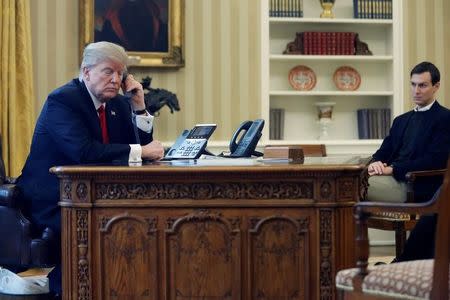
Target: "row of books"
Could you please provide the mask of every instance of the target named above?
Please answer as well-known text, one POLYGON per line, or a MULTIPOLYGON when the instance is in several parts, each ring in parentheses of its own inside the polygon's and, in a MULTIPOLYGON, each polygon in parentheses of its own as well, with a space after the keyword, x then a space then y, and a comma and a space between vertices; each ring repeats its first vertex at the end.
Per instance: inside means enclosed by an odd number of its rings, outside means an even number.
POLYGON ((303 0, 270 0, 269 15, 271 17, 303 17, 303 0))
POLYGON ((352 32, 303 32, 303 54, 308 55, 355 55, 355 41, 356 33, 352 32))
POLYGON ((354 18, 377 19, 392 19, 392 0, 353 0, 354 18))
POLYGON ((358 135, 359 139, 384 139, 388 135, 390 127, 391 121, 391 109, 358 109, 357 113, 358 135))
POLYGON ((282 140, 284 136, 284 116, 285 110, 283 109, 279 109, 271 108, 270 110, 269 137, 272 140, 282 140))

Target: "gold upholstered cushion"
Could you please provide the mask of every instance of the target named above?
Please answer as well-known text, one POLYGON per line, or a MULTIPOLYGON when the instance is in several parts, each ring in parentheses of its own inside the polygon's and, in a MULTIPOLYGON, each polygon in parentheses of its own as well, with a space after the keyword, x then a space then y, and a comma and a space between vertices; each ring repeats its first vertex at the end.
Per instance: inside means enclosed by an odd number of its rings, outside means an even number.
MULTIPOLYGON (((430 299, 430 295, 432 284, 433 265, 434 261, 432 258, 427 260, 419 260, 376 266, 369 269, 369 274, 365 277, 362 285, 362 289, 364 293, 375 295, 381 295, 399 299, 430 299)), ((338 289, 349 290, 353 290, 352 278, 357 274, 357 269, 353 268, 339 271, 336 277, 336 285, 338 289)))
POLYGON ((372 218, 384 219, 393 220, 404 220, 406 221, 411 219, 411 218, 410 214, 405 213, 393 212, 381 212, 373 215, 372 218))

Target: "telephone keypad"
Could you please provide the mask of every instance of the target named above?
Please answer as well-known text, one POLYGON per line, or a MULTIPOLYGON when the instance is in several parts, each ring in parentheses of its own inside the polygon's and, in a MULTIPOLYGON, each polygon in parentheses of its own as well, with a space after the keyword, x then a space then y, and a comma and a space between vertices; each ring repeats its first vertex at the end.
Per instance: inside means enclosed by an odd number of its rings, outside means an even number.
POLYGON ((173 156, 173 157, 178 158, 192 159, 197 157, 198 154, 203 148, 206 144, 207 140, 205 139, 187 139, 183 141, 182 145, 178 148, 173 156))

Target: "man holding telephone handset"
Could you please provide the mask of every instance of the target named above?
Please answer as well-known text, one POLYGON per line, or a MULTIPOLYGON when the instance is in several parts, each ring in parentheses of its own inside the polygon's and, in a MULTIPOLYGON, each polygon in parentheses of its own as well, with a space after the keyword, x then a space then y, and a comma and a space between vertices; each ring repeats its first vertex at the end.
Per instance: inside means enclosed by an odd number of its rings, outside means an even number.
POLYGON ((50 93, 42 109, 36 125, 29 155, 18 181, 26 206, 24 212, 39 229, 50 228, 58 238, 53 248, 56 267, 50 274, 50 290, 55 294, 61 294, 60 244, 60 234, 61 230, 59 200, 59 179, 54 175, 49 173, 49 168, 59 165, 70 165, 94 163, 110 163, 114 161, 140 162, 143 158, 157 161, 164 156, 163 146, 152 138, 153 117, 145 109, 143 86, 130 75, 123 78, 126 73, 128 56, 122 47, 108 42, 90 43, 84 50, 79 77, 50 93), (128 97, 119 94, 120 87, 128 97))

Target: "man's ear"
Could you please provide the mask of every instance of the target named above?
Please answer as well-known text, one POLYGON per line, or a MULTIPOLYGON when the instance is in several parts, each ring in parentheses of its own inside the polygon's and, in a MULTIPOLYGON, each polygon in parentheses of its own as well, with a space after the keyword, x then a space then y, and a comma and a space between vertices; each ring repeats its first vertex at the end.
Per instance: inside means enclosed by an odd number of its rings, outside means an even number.
POLYGON ((89 80, 89 76, 90 70, 88 67, 83 67, 82 71, 83 75, 83 80, 89 81, 87 80, 89 80))

